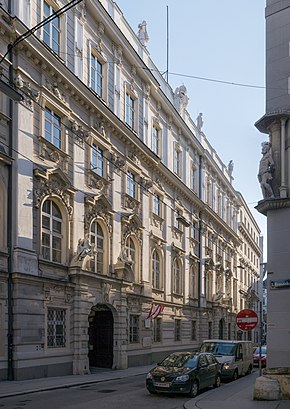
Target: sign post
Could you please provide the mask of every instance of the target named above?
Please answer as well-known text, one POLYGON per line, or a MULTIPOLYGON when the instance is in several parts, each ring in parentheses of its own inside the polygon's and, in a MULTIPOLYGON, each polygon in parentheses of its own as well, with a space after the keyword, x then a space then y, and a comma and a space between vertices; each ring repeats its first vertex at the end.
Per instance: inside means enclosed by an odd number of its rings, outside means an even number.
POLYGON ((258 317, 255 311, 248 309, 244 309, 239 312, 236 317, 236 323, 239 328, 243 331, 249 331, 253 329, 257 326, 258 322, 258 317))

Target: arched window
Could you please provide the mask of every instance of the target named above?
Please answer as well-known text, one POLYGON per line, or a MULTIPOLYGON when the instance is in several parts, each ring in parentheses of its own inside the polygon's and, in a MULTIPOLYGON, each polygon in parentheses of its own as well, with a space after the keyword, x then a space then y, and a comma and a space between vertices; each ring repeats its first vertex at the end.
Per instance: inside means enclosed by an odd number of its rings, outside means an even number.
POLYGON ((104 272, 104 235, 103 230, 99 223, 96 221, 91 224, 91 225, 90 235, 91 243, 94 247, 96 252, 94 258, 91 262, 91 269, 95 271, 95 272, 99 274, 103 274, 104 272))
POLYGON ((182 288, 181 271, 181 265, 179 260, 177 259, 175 259, 173 263, 173 289, 174 293, 179 294, 183 293, 182 292, 182 288))
POLYGON ((136 250, 134 242, 132 238, 130 237, 129 237, 126 242, 125 249, 127 258, 129 259, 132 264, 131 267, 135 275, 136 273, 136 250))
POLYGON ((153 288, 160 289, 161 289, 161 285, 160 258, 158 252, 155 250, 153 250, 152 257, 152 284, 153 288))
POLYGON ((194 263, 190 266, 190 296, 194 298, 198 298, 198 292, 197 273, 197 265, 198 264, 194 263))
POLYGON ((42 218, 41 222, 42 228, 42 237, 41 248, 43 259, 51 261, 61 263, 62 259, 62 237, 63 239, 62 230, 63 222, 61 213, 59 207, 51 200, 47 200, 43 203, 42 212, 42 218))

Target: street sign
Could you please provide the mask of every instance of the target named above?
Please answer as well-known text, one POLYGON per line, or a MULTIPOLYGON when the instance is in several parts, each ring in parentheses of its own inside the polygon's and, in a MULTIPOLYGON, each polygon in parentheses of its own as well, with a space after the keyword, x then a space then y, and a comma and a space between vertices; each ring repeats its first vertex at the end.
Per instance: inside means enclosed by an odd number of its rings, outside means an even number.
POLYGON ((236 323, 239 328, 244 331, 247 331, 251 330, 255 328, 258 322, 258 317, 255 311, 249 309, 245 309, 240 311, 237 315, 236 319, 236 323))

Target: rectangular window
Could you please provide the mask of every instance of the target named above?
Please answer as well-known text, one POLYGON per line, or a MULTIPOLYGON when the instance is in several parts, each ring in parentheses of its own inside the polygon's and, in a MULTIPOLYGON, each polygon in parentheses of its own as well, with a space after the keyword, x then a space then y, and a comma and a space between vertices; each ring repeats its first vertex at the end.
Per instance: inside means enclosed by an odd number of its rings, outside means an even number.
POLYGON ((129 336, 129 342, 132 343, 138 343, 139 341, 139 316, 137 315, 130 315, 130 319, 129 336))
POLYGON ((104 173, 104 163, 103 150, 94 144, 93 143, 92 150, 92 170, 98 174, 99 176, 103 177, 104 173))
POLYGON ((83 80, 83 41, 84 37, 83 32, 83 25, 80 20, 76 17, 75 20, 75 51, 76 49, 75 58, 75 73, 77 77, 81 80, 83 80))
MULTIPOLYGON (((54 18, 49 22, 44 25, 43 30, 43 39, 44 43, 48 45, 55 53, 59 54, 60 48, 60 20, 57 16, 54 18)), ((44 20, 53 14, 56 10, 53 9, 48 3, 44 1, 43 12, 43 14, 44 20)))
POLYGON ((194 341, 197 339, 196 332, 196 321, 191 321, 191 340, 194 341))
POLYGON ((134 128, 134 100, 130 94, 126 93, 125 110, 125 121, 133 130, 134 128))
POLYGON ((132 197, 135 198, 136 196, 136 186, 135 175, 129 171, 127 173, 127 194, 132 197))
POLYGON ((160 198, 158 194, 156 193, 154 193, 153 200, 153 213, 159 216, 161 215, 161 207, 160 198))
POLYGON ((162 338, 161 339, 162 320, 161 318, 157 318, 153 320, 153 341, 156 342, 161 342, 162 338))
POLYGON ((91 88, 96 92, 98 96, 102 97, 102 93, 103 75, 103 67, 99 60, 98 61, 97 57, 92 54, 91 57, 91 88))
POLYGON ((192 166, 191 173, 191 179, 190 184, 191 182, 191 189, 194 191, 196 187, 196 169, 193 167, 192 166))
POLYGON ((62 348, 66 346, 66 326, 65 324, 66 310, 64 309, 48 308, 47 313, 47 348, 62 348))
POLYGON ((45 139, 47 140, 58 148, 61 149, 61 119, 58 115, 48 108, 45 108, 45 139))
POLYGON ((181 152, 179 150, 175 149, 174 152, 174 173, 179 176, 180 176, 181 172, 181 152))
POLYGON ((174 340, 177 341, 181 341, 181 320, 179 319, 175 319, 174 324, 175 322, 174 333, 174 340))
POLYGON ((160 151, 160 130, 155 126, 153 126, 152 135, 152 150, 155 154, 159 155, 160 151))

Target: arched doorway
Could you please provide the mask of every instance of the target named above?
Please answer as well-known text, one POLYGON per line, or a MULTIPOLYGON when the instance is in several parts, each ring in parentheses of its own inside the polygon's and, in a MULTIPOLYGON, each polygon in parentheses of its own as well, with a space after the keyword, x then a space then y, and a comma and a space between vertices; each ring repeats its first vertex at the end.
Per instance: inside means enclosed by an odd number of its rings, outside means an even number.
POLYGON ((113 315, 110 309, 106 305, 98 304, 92 308, 88 317, 89 323, 89 327, 88 331, 89 337, 89 350, 88 354, 90 367, 112 368, 113 362, 113 315))

